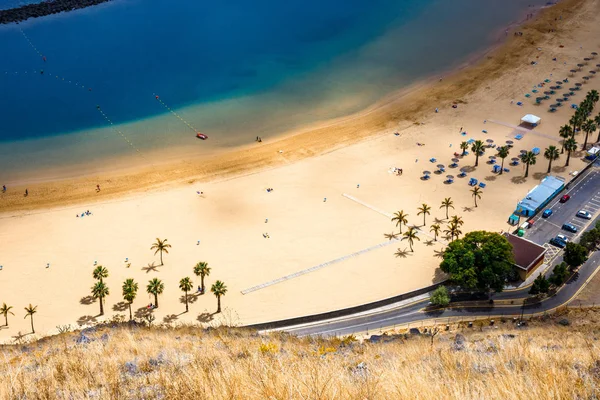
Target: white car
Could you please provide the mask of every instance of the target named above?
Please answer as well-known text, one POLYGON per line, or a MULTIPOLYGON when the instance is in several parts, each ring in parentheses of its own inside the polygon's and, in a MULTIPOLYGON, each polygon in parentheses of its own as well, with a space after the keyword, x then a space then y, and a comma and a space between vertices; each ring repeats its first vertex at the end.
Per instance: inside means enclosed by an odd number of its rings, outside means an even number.
POLYGON ((565 242, 565 243, 568 242, 568 237, 564 236, 566 235, 558 234, 556 237, 556 238, 561 240, 565 242))
POLYGON ((588 212, 583 210, 581 210, 577 212, 576 216, 582 218, 590 220, 592 217, 591 213, 588 212))

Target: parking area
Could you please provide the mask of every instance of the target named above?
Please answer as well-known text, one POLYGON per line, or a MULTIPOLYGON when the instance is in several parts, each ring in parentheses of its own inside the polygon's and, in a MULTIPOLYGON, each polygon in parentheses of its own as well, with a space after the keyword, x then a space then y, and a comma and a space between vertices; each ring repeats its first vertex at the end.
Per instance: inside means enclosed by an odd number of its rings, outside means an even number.
POLYGON ((589 170, 582 177, 571 185, 568 190, 563 192, 544 209, 552 209, 552 215, 547 218, 543 218, 541 213, 533 219, 533 226, 526 230, 525 237, 547 249, 545 263, 548 264, 561 253, 562 249, 549 243, 549 240, 560 234, 565 236, 570 241, 574 240, 589 226, 600 211, 600 169, 597 164, 589 170), (581 210, 591 213, 592 219, 577 217, 577 212, 581 210), (576 234, 563 229, 563 224, 572 224, 577 230, 576 234), (560 203, 560 196, 568 194, 571 198, 564 203, 560 203))

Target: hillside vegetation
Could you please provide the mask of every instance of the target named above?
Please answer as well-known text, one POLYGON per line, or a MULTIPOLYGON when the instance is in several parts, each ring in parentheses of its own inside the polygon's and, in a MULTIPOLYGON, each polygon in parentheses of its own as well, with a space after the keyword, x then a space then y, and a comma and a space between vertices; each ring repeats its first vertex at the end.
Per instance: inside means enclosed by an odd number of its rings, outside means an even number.
POLYGON ((0 391, 2 398, 37 399, 179 399, 550 399, 596 399, 600 391, 599 310, 572 310, 561 314, 530 321, 520 328, 512 321, 481 322, 472 327, 452 325, 447 332, 444 327, 433 337, 424 333, 417 335, 394 332, 360 341, 353 338, 300 338, 281 333, 262 335, 252 331, 234 328, 223 328, 203 330, 193 327, 158 327, 124 324, 108 324, 76 332, 71 332, 29 343, 6 345, 1 348, 0 391))

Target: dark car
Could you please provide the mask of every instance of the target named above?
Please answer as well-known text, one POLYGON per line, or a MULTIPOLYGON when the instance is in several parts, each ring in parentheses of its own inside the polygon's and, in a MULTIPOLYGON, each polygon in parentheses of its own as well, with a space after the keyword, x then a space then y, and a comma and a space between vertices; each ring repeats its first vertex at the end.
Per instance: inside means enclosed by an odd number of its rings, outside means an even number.
POLYGON ((570 199, 570 195, 566 194, 562 196, 560 200, 560 203, 565 203, 570 199))
POLYGON ((567 231, 569 232, 576 233, 577 231, 577 227, 569 223, 565 223, 564 225, 563 223, 562 229, 567 231))
POLYGON ((556 237, 550 240, 549 243, 557 247, 561 248, 561 249, 566 247, 566 242, 556 237))

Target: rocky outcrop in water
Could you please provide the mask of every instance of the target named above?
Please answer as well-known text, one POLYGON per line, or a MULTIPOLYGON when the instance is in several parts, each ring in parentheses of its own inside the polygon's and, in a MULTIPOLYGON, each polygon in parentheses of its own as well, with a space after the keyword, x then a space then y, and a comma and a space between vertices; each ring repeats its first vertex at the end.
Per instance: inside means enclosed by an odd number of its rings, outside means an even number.
POLYGON ((36 18, 63 12, 67 12, 92 6, 113 0, 55 0, 34 4, 30 4, 15 8, 4 10, 0 10, 0 24, 17 23, 32 18, 36 18))

